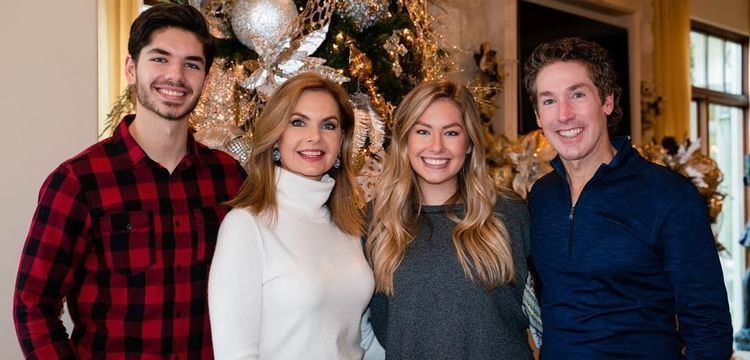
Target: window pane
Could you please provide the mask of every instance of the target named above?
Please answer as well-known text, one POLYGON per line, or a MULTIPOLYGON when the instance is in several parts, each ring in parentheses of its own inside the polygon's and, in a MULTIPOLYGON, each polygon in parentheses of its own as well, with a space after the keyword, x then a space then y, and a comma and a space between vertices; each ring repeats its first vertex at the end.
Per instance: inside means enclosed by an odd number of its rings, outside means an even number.
POLYGON ((704 34, 696 32, 691 32, 690 35, 691 59, 691 81, 693 86, 705 88, 706 86, 706 37, 704 34))
POLYGON ((724 91, 724 41, 716 37, 708 36, 708 88, 717 91, 724 91))
POLYGON ((725 44, 725 91, 734 94, 742 94, 742 56, 740 44, 727 41, 725 44))
POLYGON ((689 139, 693 142, 697 142, 699 135, 698 103, 697 101, 696 101, 691 101, 690 106, 690 130, 689 139))
POLYGON ((738 242, 744 230, 744 191, 742 177, 742 149, 742 109, 733 107, 709 104, 708 115, 709 156, 716 161, 719 168, 724 174, 723 181, 719 184, 718 191, 725 194, 722 210, 717 220, 716 228, 718 240, 727 248, 728 252, 721 254, 721 261, 728 293, 733 322, 735 326, 741 325, 742 301, 742 287, 741 280, 744 273, 743 257, 744 253, 738 242))

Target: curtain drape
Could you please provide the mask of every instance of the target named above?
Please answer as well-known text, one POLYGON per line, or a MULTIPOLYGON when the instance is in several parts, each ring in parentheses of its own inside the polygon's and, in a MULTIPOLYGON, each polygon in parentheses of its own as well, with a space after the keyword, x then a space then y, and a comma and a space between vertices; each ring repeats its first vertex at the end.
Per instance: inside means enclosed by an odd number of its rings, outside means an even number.
MULTIPOLYGON (((127 45, 131 23, 139 15, 142 0, 100 0, 98 3, 100 7, 99 12, 99 44, 100 65, 99 74, 100 78, 99 85, 100 98, 99 121, 99 133, 101 134, 106 116, 119 96, 127 86, 127 81, 124 74, 125 59, 128 54, 127 45)), ((102 134, 103 137, 110 134, 102 134)))
POLYGON ((654 18, 653 22, 654 50, 654 81, 663 98, 661 115, 657 117, 654 126, 656 141, 660 141, 665 136, 672 136, 681 141, 689 135, 691 87, 690 78, 690 46, 689 42, 690 24, 690 2, 683 0, 653 0, 654 18))

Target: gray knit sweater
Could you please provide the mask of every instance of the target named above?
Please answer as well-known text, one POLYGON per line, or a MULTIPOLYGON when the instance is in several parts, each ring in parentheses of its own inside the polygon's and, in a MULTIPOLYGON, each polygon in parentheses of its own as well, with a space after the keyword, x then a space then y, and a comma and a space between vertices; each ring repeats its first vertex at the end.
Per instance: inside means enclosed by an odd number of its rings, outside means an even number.
MULTIPOLYGON (((452 242, 451 233, 455 225, 447 216, 445 206, 423 206, 420 217, 420 231, 410 245, 402 262, 394 275, 394 296, 389 298, 377 293, 371 301, 371 320, 376 336, 385 349, 387 359, 532 359, 527 337, 528 321, 522 310, 522 299, 527 270, 527 260, 529 249, 529 217, 527 207, 520 199, 499 197, 494 212, 503 220, 511 238, 516 271, 516 282, 487 292, 482 286, 472 282, 465 276, 452 242)), ((464 216, 460 209, 456 214, 464 216)))

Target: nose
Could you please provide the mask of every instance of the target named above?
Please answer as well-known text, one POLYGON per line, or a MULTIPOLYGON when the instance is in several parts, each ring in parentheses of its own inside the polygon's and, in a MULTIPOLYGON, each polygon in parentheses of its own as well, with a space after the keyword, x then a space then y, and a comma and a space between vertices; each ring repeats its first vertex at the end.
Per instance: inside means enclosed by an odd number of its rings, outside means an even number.
POLYGON ((166 79, 172 82, 182 84, 184 79, 184 75, 185 67, 178 62, 171 62, 168 66, 165 76, 166 79))
POLYGON ((308 129, 307 138, 307 142, 314 143, 316 143, 320 141, 321 137, 321 130, 317 127, 313 126, 309 126, 308 129))
POLYGON ((444 146, 444 142, 442 137, 439 133, 432 134, 432 135, 430 139, 429 150, 434 153, 439 153, 443 150, 444 146))
POLYGON ((575 113, 573 107, 568 100, 561 100, 559 103, 558 107, 559 115, 559 121, 561 122, 565 122, 571 119, 575 116, 575 113))

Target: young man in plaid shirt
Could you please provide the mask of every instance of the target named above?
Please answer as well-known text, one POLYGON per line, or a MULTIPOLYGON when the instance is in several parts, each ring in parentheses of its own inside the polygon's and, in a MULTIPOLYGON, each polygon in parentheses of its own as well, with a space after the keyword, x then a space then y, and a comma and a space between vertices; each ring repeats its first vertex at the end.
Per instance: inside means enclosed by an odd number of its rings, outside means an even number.
POLYGON ((44 182, 21 258, 14 299, 15 326, 22 349, 28 358, 53 359, 125 358, 132 359, 158 358, 187 359, 212 357, 211 340, 206 298, 208 273, 220 221, 228 210, 222 204, 237 192, 245 175, 239 164, 229 156, 196 143, 189 131, 186 117, 197 103, 214 56, 214 44, 201 13, 187 5, 163 4, 148 9, 137 18, 131 28, 125 70, 129 83, 135 85, 137 93, 136 115, 125 117, 111 137, 96 144, 59 166, 44 182), (74 326, 70 337, 59 318, 65 299, 74 326))

